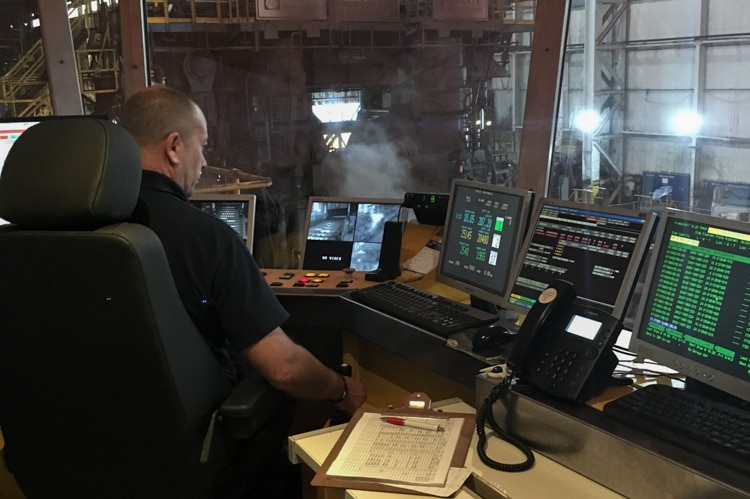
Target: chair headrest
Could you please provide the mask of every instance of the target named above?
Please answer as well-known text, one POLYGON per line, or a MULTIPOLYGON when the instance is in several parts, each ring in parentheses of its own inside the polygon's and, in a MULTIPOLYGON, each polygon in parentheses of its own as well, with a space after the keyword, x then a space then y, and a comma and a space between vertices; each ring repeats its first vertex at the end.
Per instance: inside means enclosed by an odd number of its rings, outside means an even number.
POLYGON ((0 177, 0 217, 15 224, 47 228, 94 228, 127 219, 135 207, 140 189, 141 163, 139 148, 135 140, 126 129, 109 121, 82 117, 69 119, 43 121, 23 133, 11 147, 0 177))

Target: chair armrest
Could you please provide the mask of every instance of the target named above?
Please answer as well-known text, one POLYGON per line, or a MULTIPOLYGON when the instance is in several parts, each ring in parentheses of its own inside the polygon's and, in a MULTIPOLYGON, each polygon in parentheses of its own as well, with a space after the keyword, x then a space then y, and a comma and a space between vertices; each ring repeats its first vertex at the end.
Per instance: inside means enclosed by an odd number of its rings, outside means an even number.
POLYGON ((291 410, 290 404, 291 398, 284 393, 274 388, 266 381, 262 379, 250 377, 242 381, 233 389, 228 398, 224 401, 219 409, 218 415, 221 421, 221 425, 225 433, 235 438, 250 438, 269 421, 277 417, 280 411, 291 410))

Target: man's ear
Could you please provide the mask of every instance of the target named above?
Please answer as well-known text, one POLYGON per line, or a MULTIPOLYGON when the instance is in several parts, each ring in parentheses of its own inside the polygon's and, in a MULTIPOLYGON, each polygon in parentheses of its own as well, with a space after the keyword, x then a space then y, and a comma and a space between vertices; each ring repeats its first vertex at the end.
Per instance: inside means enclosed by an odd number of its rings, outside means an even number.
POLYGON ((172 166, 173 166, 179 163, 178 151, 181 146, 181 138, 179 132, 171 132, 164 140, 163 145, 165 154, 169 161, 172 166))

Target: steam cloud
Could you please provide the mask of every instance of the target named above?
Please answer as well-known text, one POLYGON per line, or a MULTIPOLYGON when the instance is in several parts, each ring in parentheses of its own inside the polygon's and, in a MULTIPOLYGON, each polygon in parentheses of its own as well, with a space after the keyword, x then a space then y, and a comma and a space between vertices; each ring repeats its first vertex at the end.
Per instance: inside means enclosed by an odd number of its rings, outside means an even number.
POLYGON ((409 146, 412 142, 408 139, 395 140, 388 135, 382 124, 375 122, 362 122, 353 133, 347 147, 329 155, 321 166, 321 174, 316 181, 316 194, 321 195, 361 197, 385 197, 396 198, 401 197, 411 188, 414 181, 411 177, 412 169, 409 146))

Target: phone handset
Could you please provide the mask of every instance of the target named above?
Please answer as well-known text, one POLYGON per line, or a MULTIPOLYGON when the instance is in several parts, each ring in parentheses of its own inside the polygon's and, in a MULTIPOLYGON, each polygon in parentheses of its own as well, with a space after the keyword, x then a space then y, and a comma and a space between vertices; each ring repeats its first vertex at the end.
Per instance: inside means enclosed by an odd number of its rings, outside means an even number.
POLYGON ((576 298, 576 294, 573 284, 564 280, 555 280, 540 294, 536 302, 524 320, 510 352, 507 362, 508 368, 516 375, 523 373, 528 367, 531 359, 541 346, 546 338, 553 330, 553 326, 561 316, 570 311, 576 298))
POLYGON ((495 422, 492 408, 493 404, 509 391, 514 377, 522 373, 528 366, 534 355, 541 347, 546 337, 565 314, 569 314, 576 297, 574 286, 569 282, 562 280, 556 280, 543 291, 525 319, 515 340, 507 362, 511 375, 506 376, 504 380, 493 388, 477 413, 476 428, 478 438, 477 451, 481 461, 486 465, 497 470, 509 472, 518 472, 528 470, 534 465, 535 459, 533 453, 525 443, 507 432, 495 422), (525 461, 517 463, 504 463, 496 461, 489 457, 486 452, 487 440, 485 424, 489 424, 498 437, 512 444, 524 454, 525 461))

